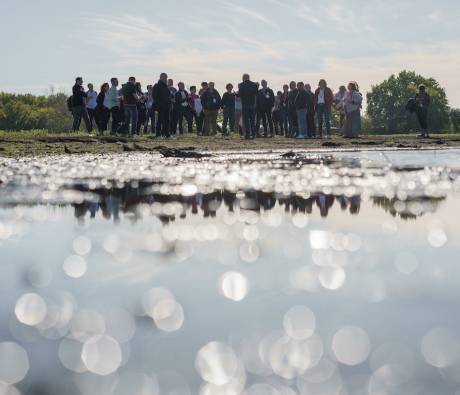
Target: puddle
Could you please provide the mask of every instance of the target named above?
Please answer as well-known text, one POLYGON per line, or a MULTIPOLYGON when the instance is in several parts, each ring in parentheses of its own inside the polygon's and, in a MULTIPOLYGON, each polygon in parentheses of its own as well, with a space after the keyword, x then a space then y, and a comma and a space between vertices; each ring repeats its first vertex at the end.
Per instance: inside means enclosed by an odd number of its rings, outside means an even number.
POLYGON ((231 153, 201 160, 165 158, 153 153, 94 156, 90 155, 0 160, 0 273, 2 280, 0 363, 0 394, 228 395, 387 394, 454 394, 460 387, 459 251, 460 181, 457 150, 435 151, 382 151, 304 155, 283 159, 279 153, 231 153))

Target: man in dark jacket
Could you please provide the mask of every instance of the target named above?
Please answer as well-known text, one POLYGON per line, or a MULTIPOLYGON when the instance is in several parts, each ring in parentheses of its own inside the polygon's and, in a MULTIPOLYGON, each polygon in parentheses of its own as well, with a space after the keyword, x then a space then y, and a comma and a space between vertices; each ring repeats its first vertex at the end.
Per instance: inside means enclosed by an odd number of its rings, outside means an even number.
POLYGON ((260 122, 262 121, 264 129, 264 137, 268 137, 268 126, 269 128, 271 137, 273 137, 274 127, 272 117, 272 110, 274 105, 275 99, 273 90, 268 87, 267 81, 263 80, 261 82, 262 88, 258 91, 257 100, 257 112, 256 131, 259 131, 260 127, 260 122))
POLYGON ((185 90, 185 86, 183 82, 178 82, 178 90, 175 95, 175 100, 176 112, 178 115, 179 133, 183 135, 183 121, 185 117, 188 127, 188 133, 192 133, 192 122, 193 120, 189 93, 185 90))
POLYGON ((256 98, 258 94, 258 87, 254 82, 250 81, 250 77, 248 74, 244 74, 242 78, 243 82, 239 84, 239 95, 241 99, 242 107, 242 113, 245 129, 246 134, 245 139, 255 138, 256 134, 255 117, 255 110, 256 98))
POLYGON ((307 114, 308 102, 310 98, 309 94, 307 92, 304 88, 304 82, 298 82, 297 87, 298 92, 294 102, 297 114, 298 134, 297 138, 302 139, 307 136, 307 114))
POLYGON ((421 137, 429 137, 428 124, 428 108, 430 104, 431 100, 429 95, 426 91, 426 88, 424 84, 420 84, 418 88, 419 90, 414 99, 415 101, 415 112, 417 116, 419 123, 421 131, 421 137))
POLYGON ((87 95, 83 87, 83 81, 82 77, 77 77, 75 80, 75 84, 72 89, 72 102, 73 124, 73 131, 77 131, 79 129, 81 117, 84 120, 87 132, 92 132, 92 127, 86 107, 85 102, 87 95))
POLYGON ((136 81, 135 77, 130 77, 127 83, 122 86, 122 90, 124 111, 125 120, 126 132, 132 136, 136 133, 137 129, 138 117, 137 103, 139 99, 136 89, 135 85, 136 81), (131 132, 128 130, 131 122, 131 132))
POLYGON ((162 73, 158 82, 154 85, 152 95, 153 93, 153 103, 154 109, 158 112, 158 116, 156 128, 156 136, 157 138, 162 136, 166 138, 170 138, 170 121, 171 99, 171 94, 169 89, 167 85, 167 79, 168 77, 166 73, 162 73))
POLYGON ((214 87, 214 82, 209 82, 208 87, 203 93, 201 97, 201 101, 204 113, 205 113, 203 132, 204 135, 216 134, 218 129, 217 120, 218 112, 221 106, 222 101, 221 97, 219 93, 214 87))
POLYGON ((291 81, 289 86, 290 90, 288 96, 288 102, 289 124, 289 132, 288 137, 296 137, 298 129, 297 112, 295 104, 295 100, 298 94, 297 85, 295 81, 291 81))
POLYGON ((223 95, 222 99, 223 117, 223 121, 222 132, 225 136, 227 133, 227 125, 230 125, 230 132, 234 132, 235 116, 235 94, 233 91, 233 85, 230 83, 226 85, 226 91, 223 95))

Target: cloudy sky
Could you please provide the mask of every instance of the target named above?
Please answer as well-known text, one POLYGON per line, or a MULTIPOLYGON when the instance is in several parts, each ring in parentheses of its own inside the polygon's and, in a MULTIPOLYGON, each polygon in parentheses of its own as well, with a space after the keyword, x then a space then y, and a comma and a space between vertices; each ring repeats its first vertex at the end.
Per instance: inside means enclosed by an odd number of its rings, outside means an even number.
POLYGON ((177 81, 184 80, 187 86, 205 80, 214 80, 220 90, 226 82, 239 82, 242 72, 249 72, 254 80, 267 79, 273 88, 278 89, 282 83, 291 80, 302 80, 316 85, 319 78, 326 78, 333 88, 350 80, 358 80, 363 91, 401 69, 410 69, 435 78, 446 88, 450 104, 460 108, 460 0, 172 0, 2 0, 2 15, 0 49, 3 55, 0 64, 0 90, 14 92, 48 93, 51 86, 68 92, 76 75, 82 75, 86 82, 93 82, 98 86, 114 75, 123 80, 134 74, 144 84, 156 81, 159 73, 165 71, 177 81))

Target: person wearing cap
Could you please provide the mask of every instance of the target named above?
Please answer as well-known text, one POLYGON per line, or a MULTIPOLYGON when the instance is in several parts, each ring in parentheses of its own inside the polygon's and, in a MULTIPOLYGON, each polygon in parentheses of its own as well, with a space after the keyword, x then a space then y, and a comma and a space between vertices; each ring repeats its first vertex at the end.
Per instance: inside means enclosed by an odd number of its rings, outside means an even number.
POLYGON ((415 96, 415 111, 420 127, 421 133, 421 137, 429 137, 428 126, 428 110, 431 100, 429 95, 426 91, 426 87, 424 84, 420 84, 418 88, 418 92, 415 96))
POLYGON ((84 89, 83 84, 83 78, 78 76, 75 80, 75 84, 72 89, 72 102, 73 124, 73 130, 74 132, 79 130, 80 123, 81 117, 84 120, 87 132, 92 132, 92 127, 87 110, 86 105, 86 101, 87 95, 84 89))

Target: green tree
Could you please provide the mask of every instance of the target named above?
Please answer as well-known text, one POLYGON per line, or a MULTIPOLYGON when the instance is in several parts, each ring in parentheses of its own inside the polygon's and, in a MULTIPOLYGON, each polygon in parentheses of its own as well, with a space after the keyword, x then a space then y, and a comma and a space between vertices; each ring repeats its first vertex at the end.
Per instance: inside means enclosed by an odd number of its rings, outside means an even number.
POLYGON ((445 91, 434 78, 426 78, 411 71, 402 71, 397 76, 392 75, 386 80, 379 84, 372 87, 371 91, 367 93, 367 114, 370 120, 371 126, 375 131, 388 133, 407 132, 416 130, 418 126, 415 115, 406 111, 405 107, 409 98, 414 97, 418 89, 418 85, 423 83, 427 86, 427 91, 431 97, 431 103, 429 111, 429 123, 430 129, 436 131, 445 130, 449 124, 449 107, 445 91))

